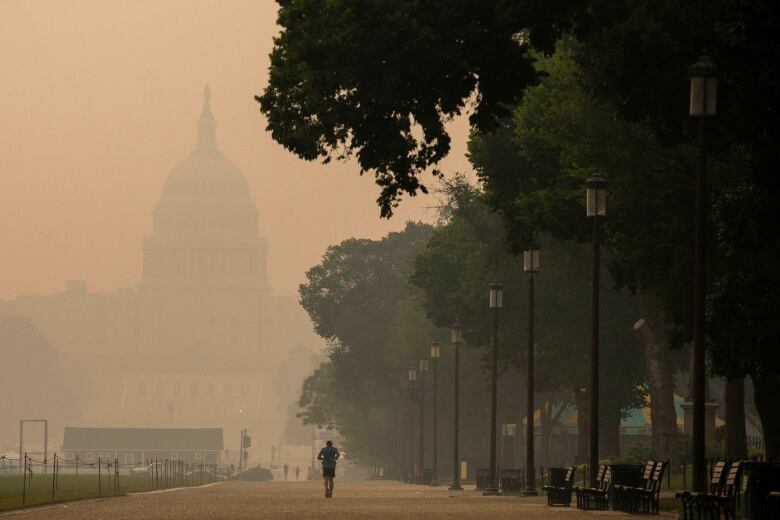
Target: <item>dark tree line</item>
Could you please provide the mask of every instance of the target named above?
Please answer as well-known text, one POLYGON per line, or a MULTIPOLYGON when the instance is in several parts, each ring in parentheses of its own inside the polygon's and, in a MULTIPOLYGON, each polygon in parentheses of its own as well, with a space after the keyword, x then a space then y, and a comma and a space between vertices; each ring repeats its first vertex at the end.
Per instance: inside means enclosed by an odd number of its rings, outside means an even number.
MULTIPOLYGON (((327 160, 355 155, 363 172, 374 173, 381 190, 378 201, 383 216, 389 216, 402 195, 426 190, 422 175, 450 151, 444 122, 468 109, 474 133, 473 156, 489 140, 508 155, 476 161, 489 205, 500 213, 510 249, 515 251, 536 234, 582 242, 585 224, 580 205, 583 178, 598 170, 612 182, 607 231, 610 273, 618 284, 637 294, 642 306, 644 352, 657 374, 662 372, 670 348, 680 348, 691 341, 691 302, 692 145, 698 129, 687 118, 687 68, 706 47, 720 67, 718 114, 710 126, 712 181, 710 188, 707 341, 711 373, 728 378, 737 392, 744 377, 751 377, 769 456, 780 456, 780 403, 772 396, 780 381, 777 333, 772 321, 774 309, 780 308, 778 192, 778 108, 780 87, 777 3, 754 0, 721 0, 690 2, 667 0, 514 2, 362 1, 281 0, 280 6, 281 33, 274 45, 269 86, 259 100, 273 138, 306 160, 327 160), (487 163, 517 159, 501 168, 487 163)), ((669 383, 655 377, 650 392, 669 383)))

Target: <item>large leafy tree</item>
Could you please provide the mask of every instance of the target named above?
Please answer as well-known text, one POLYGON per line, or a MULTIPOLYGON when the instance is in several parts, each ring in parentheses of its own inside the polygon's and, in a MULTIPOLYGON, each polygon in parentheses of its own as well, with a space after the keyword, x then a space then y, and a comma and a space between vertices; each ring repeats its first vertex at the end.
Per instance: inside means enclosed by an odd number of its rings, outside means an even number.
POLYGON ((299 404, 304 422, 338 427, 347 440, 347 448, 353 457, 368 463, 390 463, 392 454, 386 449, 393 444, 393 429, 376 427, 378 422, 389 422, 402 398, 398 377, 405 372, 407 362, 395 354, 393 319, 397 308, 412 295, 405 277, 411 268, 413 256, 423 248, 431 232, 431 225, 409 222, 403 231, 391 233, 381 240, 349 239, 328 248, 320 263, 307 271, 307 282, 299 286, 300 301, 314 323, 315 330, 328 344, 328 359, 305 380, 299 404))
POLYGON ((598 31, 581 35, 584 45, 577 59, 583 66, 583 84, 600 98, 613 101, 621 117, 634 122, 644 122, 663 144, 672 147, 692 140, 697 130, 695 122, 687 123, 687 83, 681 80, 694 56, 705 46, 720 66, 718 116, 707 123, 710 142, 708 153, 728 174, 717 176, 710 190, 713 248, 709 256, 708 347, 714 373, 738 380, 747 375, 754 381, 756 407, 761 416, 768 457, 780 457, 780 403, 773 397, 780 380, 776 370, 778 363, 776 334, 766 310, 780 306, 780 281, 769 267, 780 261, 780 248, 777 241, 780 221, 772 217, 780 212, 780 183, 775 173, 780 165, 776 144, 780 139, 780 123, 776 116, 780 101, 780 35, 776 29, 780 18, 778 5, 758 0, 721 0, 710 2, 682 3, 671 0, 637 0, 618 4, 607 2, 594 3, 593 26, 598 31))
POLYGON ((383 216, 390 216, 401 195, 427 191, 419 176, 429 167, 437 164, 450 151, 450 139, 444 124, 472 104, 471 124, 485 131, 493 126, 497 116, 507 115, 507 105, 517 102, 524 87, 537 79, 528 50, 532 46, 550 49, 561 29, 569 25, 569 5, 580 5, 569 0, 548 0, 542 10, 535 1, 428 0, 400 1, 376 0, 280 0, 278 23, 282 28, 272 52, 269 83, 263 94, 257 97, 274 139, 303 159, 328 161, 355 155, 362 173, 371 171, 382 190, 378 200, 383 216))
POLYGON ((635 310, 645 348, 652 405, 656 456, 669 456, 668 438, 677 431, 673 399, 671 355, 664 339, 663 327, 682 344, 688 329, 689 299, 679 298, 681 288, 688 288, 691 277, 691 262, 679 262, 691 255, 687 239, 690 233, 689 200, 693 181, 688 166, 692 153, 686 146, 671 148, 662 146, 645 125, 627 122, 617 117, 613 105, 595 99, 580 85, 581 71, 573 59, 578 42, 567 40, 560 43, 556 54, 537 63, 546 76, 539 85, 529 89, 513 115, 491 134, 473 134, 469 146, 470 158, 485 188, 489 203, 500 211, 508 233, 507 240, 511 249, 519 251, 539 230, 561 240, 591 242, 591 228, 582 208, 585 179, 597 172, 610 178, 609 213, 602 231, 606 244, 606 260, 613 280, 636 295, 640 305, 635 310))

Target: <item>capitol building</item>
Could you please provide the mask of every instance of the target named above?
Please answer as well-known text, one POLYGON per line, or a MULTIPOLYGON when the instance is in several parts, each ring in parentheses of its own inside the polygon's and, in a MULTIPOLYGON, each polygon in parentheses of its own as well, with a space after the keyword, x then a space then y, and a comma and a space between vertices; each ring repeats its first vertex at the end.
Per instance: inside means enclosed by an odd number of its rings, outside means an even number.
POLYGON ((278 367, 297 353, 313 353, 320 348, 307 317, 294 298, 275 295, 269 285, 267 269, 268 244, 259 231, 257 209, 242 171, 222 154, 217 145, 216 127, 207 86, 194 150, 170 171, 153 213, 153 228, 143 240, 143 276, 137 286, 112 293, 91 293, 85 280, 67 281, 61 293, 50 295, 22 295, 11 301, 0 301, 0 316, 27 317, 57 349, 78 360, 90 381, 90 398, 78 423, 88 426, 139 427, 223 427, 227 446, 237 446, 241 428, 247 428, 255 435, 255 444, 277 440, 285 418, 280 415, 280 400, 294 400, 298 395, 282 396, 275 386, 278 367))

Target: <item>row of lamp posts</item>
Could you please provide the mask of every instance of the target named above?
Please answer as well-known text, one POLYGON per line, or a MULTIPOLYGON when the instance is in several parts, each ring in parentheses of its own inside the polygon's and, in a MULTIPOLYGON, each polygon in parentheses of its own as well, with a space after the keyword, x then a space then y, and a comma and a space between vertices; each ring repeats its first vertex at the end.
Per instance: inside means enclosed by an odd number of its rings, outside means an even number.
MULTIPOLYGON (((716 115, 717 69, 711 58, 703 54, 690 69, 690 98, 689 115, 699 119, 698 153, 695 192, 694 298, 693 357, 693 487, 694 491, 706 491, 705 444, 705 396, 706 390, 704 335, 705 274, 704 269, 706 203, 706 118, 716 115)), ((591 485, 595 487, 599 456, 599 335, 600 221, 606 214, 607 180, 597 175, 586 180, 586 216, 592 220, 592 308, 590 372, 589 463, 591 485)), ((523 495, 536 495, 534 463, 534 276, 540 269, 539 245, 534 243, 523 252, 523 271, 529 275, 529 292, 526 431, 526 485, 523 495)), ((483 494, 488 495, 500 494, 496 468, 498 348, 498 325, 499 311, 503 306, 503 285, 497 281, 489 284, 489 305, 493 315, 491 355, 490 473, 490 480, 483 494)), ((424 465, 424 375, 432 364, 433 378, 433 477, 431 485, 438 485, 437 414, 438 361, 441 347, 437 341, 431 344, 430 358, 420 358, 420 435, 419 468, 422 473, 424 465)), ((461 342, 462 324, 457 319, 451 327, 452 341, 454 348, 454 433, 453 478, 449 490, 461 490, 459 454, 459 347, 461 342)), ((411 385, 417 380, 416 370, 410 368, 407 376, 411 385)))
MULTIPOLYGON (((536 495, 534 466, 534 306, 534 274, 540 271, 540 249, 538 244, 532 244, 523 254, 523 269, 529 276, 528 357, 527 361, 526 454, 526 486, 523 495, 536 495)), ((489 286, 489 306, 492 312, 493 320, 491 351, 491 407, 490 430, 490 479, 484 491, 485 495, 500 495, 497 477, 497 392, 498 370, 498 325, 499 311, 503 306, 503 284, 493 281, 489 286)), ((437 405, 438 371, 437 362, 440 356, 440 344, 434 341, 431 345, 430 358, 424 357, 419 360, 420 378, 418 388, 413 387, 418 382, 417 371, 413 366, 408 369, 408 381, 419 402, 419 469, 424 470, 424 411, 425 375, 432 366, 433 374, 433 474, 431 485, 438 486, 437 405)), ((594 177, 586 182, 588 217, 594 217, 594 239, 593 328, 591 385, 597 389, 598 381, 598 217, 606 215, 606 179, 594 177)), ((462 337, 462 323, 457 319, 451 326, 451 335, 454 348, 454 384, 453 477, 449 490, 461 490, 459 455, 459 348, 462 337)), ((596 460, 598 449, 598 429, 591 429, 591 459, 596 460)), ((598 415, 597 405, 598 393, 592 392, 591 420, 598 415)))

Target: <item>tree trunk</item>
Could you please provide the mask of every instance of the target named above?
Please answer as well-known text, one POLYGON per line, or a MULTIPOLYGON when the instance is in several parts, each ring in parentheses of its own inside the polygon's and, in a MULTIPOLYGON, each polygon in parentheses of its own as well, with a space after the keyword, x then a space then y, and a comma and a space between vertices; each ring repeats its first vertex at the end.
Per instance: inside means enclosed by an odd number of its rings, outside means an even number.
MULTIPOLYGON (((635 334, 643 346, 651 404, 652 436, 653 456, 658 459, 675 459, 677 452, 677 418, 674 403, 674 391, 673 376, 674 368, 671 362, 668 347, 657 332, 654 321, 649 318, 644 318, 637 321, 634 325, 635 334)), ((645 299, 640 297, 640 302, 645 299)))
POLYGON ((577 447, 577 463, 581 464, 588 463, 589 457, 589 438, 590 433, 589 416, 587 407, 583 406, 586 394, 585 392, 576 392, 578 436, 577 447))
POLYGON ((620 434, 619 436, 621 417, 620 409, 613 410, 609 403, 605 402, 602 408, 602 414, 599 421, 599 458, 604 459, 610 457, 618 457, 620 454, 620 434))
POLYGON ((727 458, 732 458, 743 460, 747 458, 747 445, 745 411, 744 378, 739 378, 725 383, 725 419, 726 437, 725 454, 727 458))
POLYGON ((778 389, 780 389, 780 377, 774 374, 768 375, 766 374, 758 375, 753 374, 751 378, 754 384, 754 395, 756 407, 761 418, 765 447, 765 453, 767 458, 776 462, 780 457, 780 399, 777 398, 778 389))

